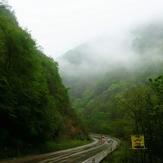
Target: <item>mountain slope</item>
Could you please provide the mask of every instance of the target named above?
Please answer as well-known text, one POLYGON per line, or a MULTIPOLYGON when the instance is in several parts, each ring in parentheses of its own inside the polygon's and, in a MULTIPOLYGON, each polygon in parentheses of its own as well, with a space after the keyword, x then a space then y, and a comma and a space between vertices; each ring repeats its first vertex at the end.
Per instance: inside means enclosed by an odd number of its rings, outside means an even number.
POLYGON ((40 51, 28 32, 19 27, 18 23, 14 15, 9 8, 1 4, 0 7, 0 134, 0 153, 1 157, 8 155, 16 155, 20 153, 26 153, 32 150, 39 150, 38 146, 42 145, 44 149, 46 141, 54 141, 60 138, 67 138, 71 139, 76 137, 80 138, 85 137, 86 134, 82 125, 71 106, 68 95, 67 90, 64 86, 58 72, 58 64, 50 58, 46 56, 40 51))
POLYGON ((111 133, 117 136, 125 136, 125 130, 129 129, 124 127, 127 123, 124 117, 124 113, 121 109, 119 102, 122 95, 132 88, 141 85, 145 85, 148 81, 149 78, 155 78, 163 73, 163 50, 162 52, 163 44, 163 34, 162 36, 163 27, 161 23, 143 26, 135 30, 128 38, 128 35, 122 39, 121 37, 115 39, 107 38, 103 40, 97 40, 86 45, 77 47, 77 48, 71 51, 72 55, 68 54, 72 61, 76 52, 76 59, 79 53, 80 53, 79 61, 80 60, 82 55, 82 65, 77 62, 69 62, 65 53, 60 63, 62 67, 67 67, 61 71, 65 84, 70 88, 71 98, 75 107, 88 125, 91 131, 105 133, 111 133))

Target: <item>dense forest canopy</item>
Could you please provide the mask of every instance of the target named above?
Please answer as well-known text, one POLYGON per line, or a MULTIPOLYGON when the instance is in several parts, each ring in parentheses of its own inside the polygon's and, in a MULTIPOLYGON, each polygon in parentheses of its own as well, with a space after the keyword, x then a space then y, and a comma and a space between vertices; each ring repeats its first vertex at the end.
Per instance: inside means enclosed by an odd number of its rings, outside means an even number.
POLYGON ((39 145, 42 145, 51 140, 55 140, 59 138, 74 138, 76 137, 81 138, 85 135, 84 130, 81 126, 81 122, 78 120, 74 111, 71 106, 69 99, 67 90, 62 83, 62 81, 58 73, 58 64, 53 59, 48 57, 39 50, 36 43, 28 32, 20 27, 14 15, 9 6, 0 4, 0 143, 0 155, 6 155, 3 153, 12 153, 12 148, 15 153, 29 149, 35 148, 39 145))

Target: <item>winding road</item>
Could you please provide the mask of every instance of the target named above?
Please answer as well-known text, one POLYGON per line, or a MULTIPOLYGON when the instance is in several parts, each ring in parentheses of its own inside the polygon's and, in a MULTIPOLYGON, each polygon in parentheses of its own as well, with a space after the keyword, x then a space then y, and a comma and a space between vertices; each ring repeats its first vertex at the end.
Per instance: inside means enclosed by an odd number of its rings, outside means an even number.
POLYGON ((92 137, 94 141, 92 143, 82 146, 78 147, 51 153, 39 155, 35 156, 27 157, 20 159, 0 161, 0 163, 98 163, 102 160, 110 153, 116 149, 119 145, 119 141, 117 139, 111 138, 107 136, 103 136, 102 139, 100 135, 93 135, 90 137, 92 137))

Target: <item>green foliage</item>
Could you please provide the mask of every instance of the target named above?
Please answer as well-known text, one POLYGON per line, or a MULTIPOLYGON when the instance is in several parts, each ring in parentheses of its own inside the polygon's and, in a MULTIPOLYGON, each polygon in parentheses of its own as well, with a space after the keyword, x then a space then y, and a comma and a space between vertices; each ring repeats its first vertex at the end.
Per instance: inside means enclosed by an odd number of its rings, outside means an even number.
MULTIPOLYGON (((141 81, 139 84, 132 81, 130 77, 123 79, 118 80, 108 84, 108 89, 101 89, 101 91, 96 92, 96 96, 92 95, 90 99, 87 103, 83 102, 83 106, 80 104, 79 106, 86 107, 80 113, 85 120, 85 123, 89 125, 91 131, 108 134, 128 140, 131 134, 144 134, 145 138, 146 149, 146 159, 156 161, 163 160, 161 152, 163 147, 163 130, 162 126, 163 126, 162 120, 163 114, 163 77, 161 76, 153 80, 151 78, 149 81, 142 83, 141 81), (157 152, 156 149, 160 149, 157 152)), ((132 159, 132 152, 130 157, 128 159, 132 159)), ((130 148, 130 146, 127 147, 130 148)))
POLYGON ((67 139, 63 140, 64 139, 53 142, 55 141, 52 141, 46 142, 45 145, 44 145, 42 150, 44 151, 42 152, 52 151, 56 151, 60 150, 67 149, 75 147, 84 145, 90 143, 90 141, 85 139, 86 140, 74 139, 67 139))
MULTIPOLYGON (((129 163, 129 159, 130 157, 131 159, 131 151, 128 147, 128 143, 124 141, 123 141, 118 149, 114 152, 106 157, 102 162, 103 163, 129 163)), ((132 163, 133 161, 134 160, 130 160, 132 163)))
MULTIPOLYGON (((132 150, 128 150, 129 149, 131 145, 127 145, 127 150, 121 149, 117 152, 115 154, 112 160, 109 161, 113 162, 130 162, 135 160, 137 163, 141 162, 142 158, 141 154, 145 155, 144 160, 144 162, 158 163, 162 162, 163 158, 162 156, 163 140, 163 125, 162 120, 163 114, 162 99, 163 91, 162 93, 163 87, 163 76, 161 76, 153 80, 151 78, 149 83, 143 86, 138 86, 129 90, 123 94, 123 99, 121 102, 121 107, 123 107, 123 110, 127 112, 128 116, 132 119, 130 119, 130 123, 132 124, 131 129, 132 129, 130 134, 126 132, 124 133, 129 135, 128 136, 131 134, 143 134, 145 137, 145 145, 146 149, 137 151, 132 150), (122 160, 126 157, 126 154, 124 154, 124 150, 128 152, 128 155, 125 161, 122 160), (115 155, 118 154, 118 156, 115 155)), ((110 159, 112 158, 107 158, 110 159)))
POLYGON ((28 32, 20 28, 13 13, 5 5, 0 5, 0 152, 8 153, 13 149, 18 152, 25 150, 25 148, 37 148, 37 146, 47 141, 57 139, 61 134, 70 138, 83 133, 83 129, 81 129, 80 121, 76 119, 76 115, 71 107, 69 100, 67 89, 64 86, 58 72, 58 64, 37 49, 37 46, 28 32), (67 128, 73 128, 73 133, 71 130, 67 131, 67 128))

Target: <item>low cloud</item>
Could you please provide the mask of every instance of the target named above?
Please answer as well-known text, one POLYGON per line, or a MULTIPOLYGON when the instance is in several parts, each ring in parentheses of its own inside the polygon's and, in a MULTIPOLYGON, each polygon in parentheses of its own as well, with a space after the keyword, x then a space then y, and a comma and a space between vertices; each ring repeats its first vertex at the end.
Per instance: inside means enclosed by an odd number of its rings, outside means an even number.
POLYGON ((120 69, 124 69, 127 71, 134 71, 145 67, 150 65, 154 66, 162 62, 163 64, 163 23, 157 22, 153 22, 146 24, 142 24, 134 28, 127 31, 120 32, 118 31, 114 33, 96 38, 69 51, 62 56, 58 59, 60 66, 61 72, 63 75, 67 75, 73 77, 90 77, 100 75, 120 69))

